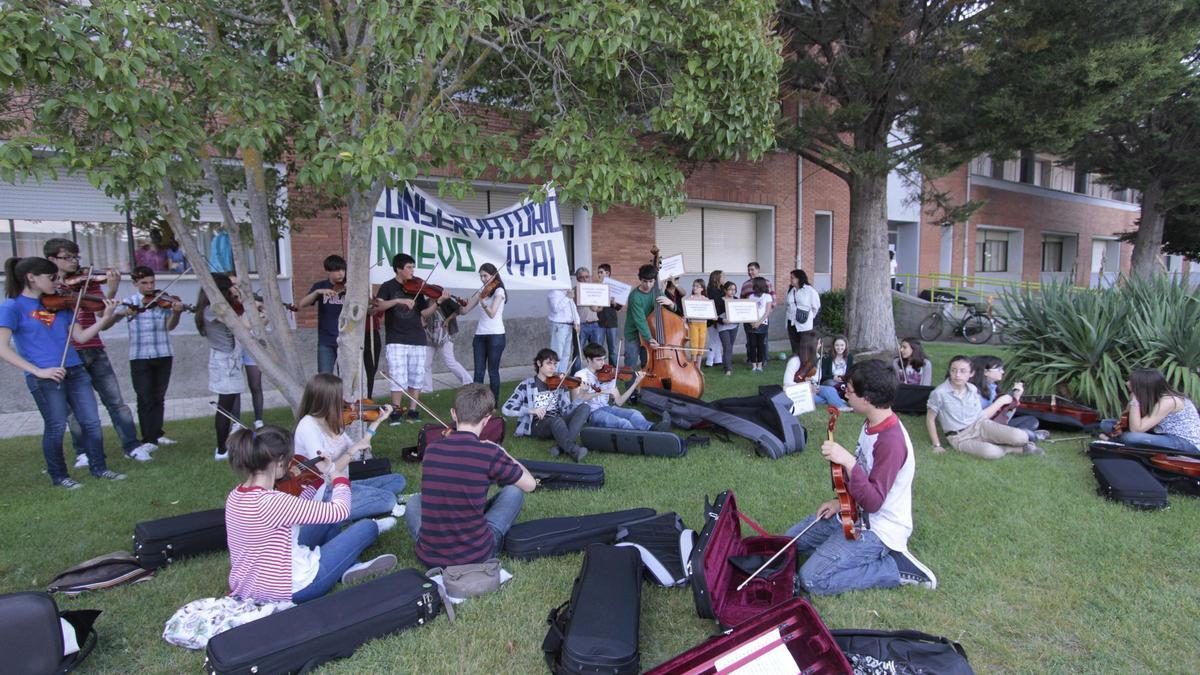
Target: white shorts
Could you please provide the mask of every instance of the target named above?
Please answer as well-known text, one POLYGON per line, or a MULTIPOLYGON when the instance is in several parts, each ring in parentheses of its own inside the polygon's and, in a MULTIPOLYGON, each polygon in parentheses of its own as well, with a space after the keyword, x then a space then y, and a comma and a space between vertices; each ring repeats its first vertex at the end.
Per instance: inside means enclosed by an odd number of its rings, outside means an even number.
POLYGON ((389 375, 396 382, 391 385, 391 391, 397 391, 401 389, 421 389, 424 384, 424 376, 426 364, 426 347, 422 345, 386 344, 386 353, 389 375))

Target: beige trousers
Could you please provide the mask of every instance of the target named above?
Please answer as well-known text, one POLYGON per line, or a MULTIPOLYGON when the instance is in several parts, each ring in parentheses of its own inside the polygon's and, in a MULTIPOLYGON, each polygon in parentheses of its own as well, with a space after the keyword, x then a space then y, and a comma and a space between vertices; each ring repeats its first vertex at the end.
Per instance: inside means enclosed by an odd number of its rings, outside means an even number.
POLYGON ((985 419, 980 419, 948 438, 950 445, 960 452, 987 459, 998 459, 1008 454, 1019 454, 1023 452, 1023 446, 1030 441, 1025 430, 998 423, 985 419))

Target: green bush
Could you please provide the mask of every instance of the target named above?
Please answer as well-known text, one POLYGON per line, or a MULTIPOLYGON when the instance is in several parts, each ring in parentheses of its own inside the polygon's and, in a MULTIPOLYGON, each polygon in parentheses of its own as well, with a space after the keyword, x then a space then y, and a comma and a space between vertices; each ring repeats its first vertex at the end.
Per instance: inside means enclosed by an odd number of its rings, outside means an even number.
POLYGON ((846 299, 844 290, 832 290, 819 295, 821 307, 816 319, 816 323, 825 334, 846 335, 846 299))
POLYGON ((1128 399, 1125 383, 1131 369, 1143 367, 1160 369, 1171 385, 1196 401, 1200 393, 1200 291, 1158 275, 1147 279, 1125 278, 1115 289, 1075 289, 1066 284, 1046 285, 1038 292, 1025 290, 1006 294, 1009 323, 1007 330, 1011 353, 1010 374, 1024 381, 1030 393, 1057 393, 1093 405, 1106 415, 1116 417, 1128 399))

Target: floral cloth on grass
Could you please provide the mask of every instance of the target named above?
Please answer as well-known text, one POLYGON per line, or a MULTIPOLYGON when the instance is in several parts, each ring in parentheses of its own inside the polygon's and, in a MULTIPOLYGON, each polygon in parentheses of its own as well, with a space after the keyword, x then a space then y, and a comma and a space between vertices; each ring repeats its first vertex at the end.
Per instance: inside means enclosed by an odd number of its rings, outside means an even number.
POLYGON ((174 645, 197 650, 205 649, 208 641, 217 634, 294 606, 291 602, 275 603, 261 603, 233 596, 218 598, 203 598, 189 603, 175 612, 165 625, 163 639, 174 645))

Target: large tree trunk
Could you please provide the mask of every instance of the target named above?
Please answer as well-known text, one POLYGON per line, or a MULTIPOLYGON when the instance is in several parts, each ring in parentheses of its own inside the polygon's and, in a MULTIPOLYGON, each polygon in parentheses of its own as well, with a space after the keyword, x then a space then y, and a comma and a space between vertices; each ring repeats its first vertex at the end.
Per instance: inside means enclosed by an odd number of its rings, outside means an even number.
POLYGON ((1149 277, 1158 272, 1157 261, 1162 249, 1165 215, 1161 207, 1163 195, 1162 180, 1154 179, 1145 188, 1142 195, 1141 213, 1140 220, 1134 243, 1131 267, 1131 275, 1137 277, 1149 277))
MULTIPOLYGON (((348 214, 347 285, 345 300, 339 320, 338 361, 347 400, 354 400, 361 397, 365 391, 363 356, 365 328, 365 321, 368 315, 369 300, 372 296, 369 279, 371 266, 377 261, 371 261, 372 253, 369 246, 375 208, 384 187, 384 182, 380 178, 367 191, 352 187, 348 192, 347 203, 348 214)), ((391 261, 382 261, 382 265, 391 271, 391 261)))
POLYGON ((889 285, 889 260, 887 252, 887 228, 886 205, 887 174, 865 175, 855 173, 849 178, 850 198, 850 220, 847 264, 848 268, 846 296, 848 340, 854 352, 893 352, 896 340, 891 291, 889 285))

